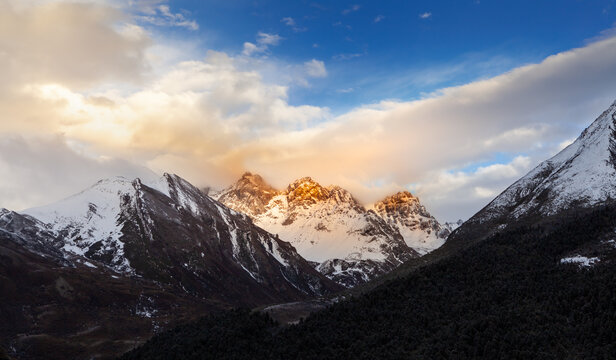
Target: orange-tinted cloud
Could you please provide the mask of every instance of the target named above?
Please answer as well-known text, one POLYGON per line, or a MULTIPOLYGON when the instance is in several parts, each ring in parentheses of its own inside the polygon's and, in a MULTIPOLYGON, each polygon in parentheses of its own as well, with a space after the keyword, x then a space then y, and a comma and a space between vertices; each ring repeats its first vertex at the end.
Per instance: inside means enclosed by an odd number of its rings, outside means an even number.
MULTIPOLYGON (((467 216, 544 157, 549 156, 562 141, 573 136, 614 99, 616 89, 616 38, 606 38, 579 49, 571 50, 493 78, 442 90, 417 101, 389 101, 357 107, 342 115, 333 116, 328 109, 316 106, 292 106, 287 100, 290 85, 266 81, 258 70, 268 60, 211 51, 202 57, 150 72, 149 45, 156 42, 117 8, 91 4, 51 4, 16 10, 0 0, 4 11, 0 16, 0 38, 6 49, 0 49, 0 75, 9 80, 0 85, 0 139, 22 139, 4 143, 16 147, 50 146, 59 159, 68 159, 61 171, 67 172, 74 160, 76 175, 82 161, 102 166, 97 176, 118 171, 129 173, 143 164, 157 171, 175 172, 200 185, 224 186, 245 170, 258 172, 278 187, 307 174, 326 184, 335 183, 348 188, 366 203, 409 185, 436 214, 447 219, 467 216), (514 154, 500 165, 469 166, 490 161, 493 153, 514 154), (122 166, 104 166, 108 160, 121 161, 122 166), (70 32, 61 24, 71 19, 70 32)), ((21 168, 5 155, 0 161, 7 174, 0 186, 0 206, 25 207, 66 195, 66 186, 53 191, 56 174, 49 174, 46 192, 22 201, 6 199, 8 192, 14 192, 21 179, 38 167, 40 181, 54 168, 40 167, 34 156, 26 157, 21 168)), ((323 62, 309 60, 311 75, 327 75, 323 62)), ((87 186, 90 178, 75 176, 75 181, 87 186)), ((304 70, 305 63, 295 65, 304 70)))

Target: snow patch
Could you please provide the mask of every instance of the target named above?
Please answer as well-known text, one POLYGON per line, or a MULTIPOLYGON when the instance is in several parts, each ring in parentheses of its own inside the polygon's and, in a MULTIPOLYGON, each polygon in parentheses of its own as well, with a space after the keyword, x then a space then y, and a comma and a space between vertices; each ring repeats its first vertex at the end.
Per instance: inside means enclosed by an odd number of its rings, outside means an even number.
POLYGON ((562 258, 560 261, 561 264, 577 264, 581 267, 590 267, 594 265, 600 261, 601 260, 597 257, 590 257, 592 258, 581 256, 582 255, 577 255, 573 257, 562 258))

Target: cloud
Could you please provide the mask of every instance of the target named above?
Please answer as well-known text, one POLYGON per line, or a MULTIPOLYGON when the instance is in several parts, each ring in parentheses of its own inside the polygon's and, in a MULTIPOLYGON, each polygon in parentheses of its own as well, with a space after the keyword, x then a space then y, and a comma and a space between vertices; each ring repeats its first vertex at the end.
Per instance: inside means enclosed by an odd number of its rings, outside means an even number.
POLYGON ((70 144, 68 140, 60 136, 30 137, 0 135, 0 172, 11 176, 0 176, 0 207, 16 210, 21 210, 29 206, 46 204, 71 195, 103 178, 115 176, 124 176, 130 178, 153 176, 151 170, 121 159, 104 157, 91 157, 79 150, 80 144, 76 143, 70 144))
POLYGON ((342 54, 337 54, 332 57, 332 59, 337 60, 348 60, 359 57, 363 56, 365 54, 359 53, 340 53, 342 54))
MULTIPOLYGON (((78 170, 98 178, 113 173, 138 173, 135 163, 160 172, 175 172, 198 185, 224 186, 246 170, 256 171, 278 187, 307 174, 326 184, 338 184, 351 190, 360 200, 368 204, 397 189, 407 188, 415 191, 433 214, 444 220, 468 217, 504 188, 542 160, 554 154, 614 100, 616 88, 616 37, 609 37, 487 79, 439 90, 415 101, 383 101, 356 107, 335 116, 325 107, 289 103, 290 86, 300 84, 300 77, 328 74, 323 63, 316 59, 289 65, 272 59, 210 51, 206 56, 151 70, 147 55, 153 39, 126 14, 106 6, 78 3, 50 4, 18 9, 0 2, 0 43, 8 48, 0 57, 0 172, 0 205, 16 208, 35 205, 87 186, 93 181, 78 170), (60 180, 72 174, 67 186, 60 180), (289 72, 292 79, 280 80, 289 72)), ((278 34, 258 33, 251 54, 263 53, 283 40, 278 34)), ((336 59, 340 60, 357 57, 349 53, 336 59)))
POLYGON ((432 15, 432 13, 430 12, 425 12, 421 14, 420 13, 419 18, 423 19, 427 19, 431 17, 432 15))
POLYGON ((146 15, 137 15, 137 20, 158 26, 170 26, 183 27, 194 31, 200 29, 196 21, 187 19, 183 13, 172 13, 168 5, 159 5, 152 8, 148 8, 146 15))
POLYGON ((0 65, 0 95, 3 87, 9 87, 32 81, 43 82, 61 82, 75 86, 84 87, 102 81, 124 80, 139 81, 148 69, 144 54, 152 42, 146 32, 138 26, 130 23, 128 16, 113 8, 95 4, 73 3, 52 3, 35 6, 25 6, 23 3, 19 9, 2 0, 0 4, 0 65))
POLYGON ((337 21, 332 24, 332 26, 337 27, 342 27, 348 30, 352 30, 352 26, 347 24, 343 24, 341 21, 337 21))
POLYGON ((385 16, 383 15, 379 15, 375 17, 373 21, 375 22, 373 23, 378 23, 385 19, 385 16))
POLYGON ((412 183, 427 207, 439 217, 449 219, 469 216, 487 203, 488 188, 495 195, 534 165, 554 154, 564 140, 575 136, 613 101, 616 93, 616 73, 610 70, 616 67, 616 38, 611 38, 549 57, 540 63, 523 66, 501 75, 461 86, 442 89, 419 100, 406 102, 386 101, 354 109, 329 121, 304 130, 263 139, 235 151, 249 153, 249 168, 271 178, 289 180, 304 175, 310 175, 325 183, 336 183, 347 187, 365 202, 372 202, 384 195, 383 188, 368 186, 378 179, 385 184, 396 184, 401 187, 412 183), (471 177, 473 172, 458 169, 492 161, 494 154, 500 152, 523 156, 511 164, 497 162, 471 177), (460 187, 429 187, 443 175, 460 182, 460 187), (500 170, 498 177, 487 170, 500 170), (264 150, 267 157, 258 155, 264 150))
POLYGON ((341 93, 350 93, 354 91, 356 89, 352 88, 346 88, 342 89, 337 89, 336 92, 341 93))
POLYGON ((291 17, 285 17, 281 19, 281 22, 285 23, 285 25, 290 26, 294 26, 296 25, 295 20, 291 17))
POLYGON ((352 12, 356 12, 356 11, 360 10, 361 6, 362 5, 355 4, 345 9, 342 12, 343 15, 346 15, 352 12))
POLYGON ((281 19, 281 22, 290 27, 291 27, 294 32, 300 32, 307 31, 307 28, 305 27, 301 27, 297 26, 295 19, 294 19, 291 17, 285 17, 281 19))
POLYGON ((314 59, 311 60, 304 63, 304 64, 307 74, 312 77, 317 77, 319 78, 328 76, 327 75, 327 73, 324 62, 314 59))
POLYGON ((259 32, 257 36, 257 43, 261 45, 270 45, 274 46, 278 44, 282 39, 283 38, 276 34, 270 34, 262 32, 259 32))
POLYGON ((522 176, 532 169, 534 161, 528 156, 518 156, 507 163, 490 165, 479 167, 473 171, 438 171, 430 176, 431 181, 417 185, 412 188, 413 192, 419 195, 422 202, 428 203, 434 208, 439 209, 446 206, 448 211, 444 213, 447 220, 455 220, 455 214, 465 214, 464 218, 468 217, 468 206, 472 207, 478 210, 511 184, 512 180, 522 176))
POLYGON ((247 56, 258 53, 263 53, 267 51, 270 46, 277 46, 283 38, 277 34, 271 34, 262 32, 258 32, 257 36, 256 45, 249 42, 245 42, 243 48, 243 54, 247 56))
POLYGON ((127 94, 114 91, 95 92, 87 95, 59 84, 30 84, 23 94, 24 104, 13 104, 11 121, 0 121, 0 138, 9 138, 4 147, 13 147, 14 151, 4 153, 0 165, 8 174, 0 184, 1 206, 20 208, 41 204, 66 195, 67 186, 56 177, 100 165, 100 171, 90 171, 90 176, 78 176, 69 184, 73 192, 90 184, 93 176, 101 177, 121 173, 119 165, 110 167, 105 159, 125 159, 126 170, 133 169, 128 164, 143 164, 158 172, 176 172, 199 184, 222 184, 247 166, 244 158, 235 152, 243 144, 285 132, 300 131, 329 117, 327 109, 307 105, 292 106, 287 103, 287 87, 265 83, 257 72, 239 70, 242 59, 234 59, 223 53, 210 51, 204 60, 181 62, 150 84, 127 94), (28 173, 40 171, 39 179, 46 179, 46 190, 27 197, 9 196, 5 194, 18 194, 14 188, 32 183, 21 181, 28 173), (48 147, 48 156, 40 159, 54 164, 48 157, 61 159, 64 167, 40 166, 36 155, 27 156, 18 149, 28 149, 34 147, 41 153, 48 147), (60 135, 63 141, 50 141, 10 140, 19 137, 26 139, 60 135), (90 161, 82 161, 67 150, 79 147, 90 161), (14 170, 19 164, 26 169, 20 173, 14 170), (63 143, 77 145, 67 149, 63 143))

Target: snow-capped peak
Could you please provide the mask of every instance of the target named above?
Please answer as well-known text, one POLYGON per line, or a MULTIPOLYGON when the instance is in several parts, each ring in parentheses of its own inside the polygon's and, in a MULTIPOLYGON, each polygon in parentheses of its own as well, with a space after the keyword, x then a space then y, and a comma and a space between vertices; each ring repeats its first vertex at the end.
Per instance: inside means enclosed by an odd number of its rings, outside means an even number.
POLYGON ((256 291, 255 297, 278 297, 295 299, 310 295, 319 295, 339 287, 319 273, 287 243, 257 227, 244 215, 237 213, 209 197, 187 181, 174 174, 165 174, 161 177, 147 179, 118 177, 101 180, 82 192, 50 205, 26 210, 23 215, 0 209, 0 231, 9 232, 12 237, 31 244, 33 249, 42 244, 42 239, 65 260, 81 262, 87 259, 107 269, 170 283, 189 293, 223 296, 256 291), (226 288, 228 279, 238 286, 226 288))
POLYGON ((611 199, 616 199, 616 101, 596 119, 574 142, 550 159, 543 162, 503 192, 474 217, 473 221, 483 222, 504 216, 517 218, 532 212, 538 212, 544 215, 551 215, 572 207, 587 207, 611 199))
POLYGON ((329 277, 347 286, 358 281, 364 281, 389 270, 406 260, 432 250, 444 243, 444 236, 440 236, 441 227, 412 194, 405 192, 398 193, 380 202, 378 208, 384 211, 366 209, 347 190, 335 185, 323 186, 308 176, 294 181, 281 191, 276 191, 258 177, 259 182, 249 181, 256 176, 249 173, 249 178, 243 178, 219 194, 218 200, 236 211, 244 212, 252 218, 255 224, 293 244, 299 253, 306 258, 326 265, 316 268, 329 277))
POLYGON ((165 173, 162 177, 154 176, 131 179, 121 176, 112 177, 100 180, 88 188, 72 196, 48 205, 27 209, 21 212, 38 220, 49 230, 62 235, 64 239, 63 250, 78 255, 82 256, 92 249, 93 245, 102 252, 113 253, 114 258, 111 262, 117 271, 126 271, 130 269, 128 261, 124 258, 123 243, 120 239, 122 235, 122 222, 120 218, 123 208, 139 197, 144 185, 169 197, 176 199, 179 204, 195 214, 199 211, 199 207, 192 201, 199 190, 178 176, 165 173))
POLYGON ((123 243, 119 240, 121 236, 121 225, 118 218, 124 196, 130 196, 141 183, 140 179, 130 180, 124 177, 114 177, 101 180, 83 191, 58 202, 48 205, 25 210, 21 213, 35 218, 44 223, 47 229, 59 233, 66 233, 62 250, 79 255, 84 255, 95 242, 100 242, 100 248, 112 251, 116 258, 112 261, 118 270, 125 271, 130 267, 123 257, 123 243))
POLYGON ((407 191, 402 191, 395 194, 391 195, 376 203, 373 206, 376 212, 387 214, 398 214, 407 215, 411 213, 421 213, 422 216, 430 216, 426 211, 424 206, 420 204, 419 199, 407 191))
POLYGON ((278 191, 265 182, 261 176, 246 171, 238 181, 229 187, 214 195, 217 200, 235 210, 253 216, 265 212, 265 207, 272 198, 279 193, 278 191))
POLYGON ((305 177, 295 181, 288 186, 286 191, 286 195, 289 202, 300 205, 310 205, 329 198, 329 190, 324 187, 309 177, 305 177))
POLYGON ((390 196, 389 196, 373 205, 373 210, 393 227, 398 229, 408 246, 416 250, 421 254, 427 253, 441 246, 444 242, 448 233, 430 213, 425 208, 420 202, 418 198, 414 196, 408 191, 402 191, 390 196))

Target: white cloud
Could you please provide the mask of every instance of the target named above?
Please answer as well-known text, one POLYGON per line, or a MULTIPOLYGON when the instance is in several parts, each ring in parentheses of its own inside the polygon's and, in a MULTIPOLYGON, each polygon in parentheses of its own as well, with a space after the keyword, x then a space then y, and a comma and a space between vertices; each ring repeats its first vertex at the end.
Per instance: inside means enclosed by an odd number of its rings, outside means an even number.
POLYGON ((64 3, 52 3, 35 6, 14 7, 9 3, 0 3, 0 47, 0 89, 31 81, 44 82, 60 81, 66 84, 83 87, 99 81, 127 80, 138 81, 147 70, 145 54, 151 40, 145 31, 135 24, 127 23, 124 14, 111 7, 94 4, 64 3))
MULTIPOLYGON (((546 58, 542 63, 527 65, 495 77, 455 87, 446 88, 414 101, 386 101, 357 107, 336 117, 326 108, 288 103, 289 86, 297 85, 310 74, 328 74, 317 59, 288 65, 265 57, 233 56, 219 52, 209 52, 206 57, 150 70, 147 54, 153 41, 144 30, 115 8, 98 5, 69 3, 0 11, 0 43, 12 49, 0 57, 0 137, 4 143, 0 144, 0 206, 19 207, 32 205, 89 185, 92 179, 74 175, 66 187, 58 177, 79 172, 80 165, 94 176, 134 171, 134 164, 146 165, 154 170, 175 172, 200 185, 223 186, 245 170, 260 172, 277 187, 306 174, 326 184, 333 182, 349 189, 365 202, 371 202, 393 190, 411 186, 434 215, 447 220, 468 216, 529 169, 558 150, 613 101, 616 91, 616 37, 611 37, 546 58), (495 153, 513 160, 491 165, 495 153), (33 186, 35 178, 46 187, 33 186)), ((278 44, 282 38, 276 34, 258 33, 251 55, 278 44)), ((348 59, 362 54, 347 54, 336 59, 348 59)))
POLYGON ((307 31, 307 28, 298 26, 295 20, 291 17, 285 17, 281 19, 281 22, 290 27, 291 27, 294 32, 300 32, 307 31))
POLYGON ((3 175, 0 179, 0 207, 16 210, 21 210, 27 207, 49 203, 73 194, 80 189, 93 184, 100 179, 115 176, 125 176, 129 178, 148 176, 152 172, 146 168, 124 160, 104 157, 90 157, 83 151, 79 151, 79 144, 69 144, 68 140, 60 136, 30 137, 0 135, 0 171, 3 175))
POLYGON ((199 27, 196 21, 187 19, 183 13, 172 13, 168 5, 159 5, 155 7, 150 7, 145 15, 137 15, 136 18, 140 21, 152 24, 158 26, 171 26, 184 27, 190 30, 198 30, 199 27))
POLYGON ((436 215, 446 219, 469 216, 486 204, 486 188, 497 194, 533 166, 552 155, 563 140, 575 136, 612 102, 616 93, 616 73, 610 70, 616 68, 616 38, 611 38, 549 57, 540 63, 524 66, 499 76, 461 86, 443 89, 420 100, 405 102, 387 101, 354 109, 326 123, 294 134, 291 144, 279 136, 260 140, 259 145, 269 149, 267 157, 261 158, 255 147, 250 148, 251 170, 288 180, 308 174, 326 183, 337 183, 350 188, 362 201, 371 202, 384 195, 381 189, 362 185, 378 179, 401 186, 414 182, 421 198, 436 215), (510 154, 526 154, 520 159, 528 159, 529 163, 518 161, 512 164, 498 164, 478 171, 478 177, 455 173, 461 166, 487 162, 498 152, 510 154), (459 188, 427 185, 439 183, 438 178, 453 171, 448 177, 461 182, 459 188))
POLYGON ((377 15, 373 21, 375 22, 373 23, 378 23, 385 19, 385 16, 383 15, 378 15, 378 17, 377 15))
POLYGON ((342 54, 337 54, 332 57, 335 60, 348 60, 359 57, 363 56, 363 54, 359 53, 340 53, 342 54))
POLYGON ((259 53, 263 53, 267 51, 270 46, 274 46, 278 45, 283 38, 276 34, 271 34, 262 32, 258 32, 257 37, 256 44, 248 42, 245 42, 243 46, 243 54, 247 56, 259 53))
POLYGON ((343 15, 346 15, 352 12, 354 12, 358 11, 361 7, 361 5, 355 4, 345 9, 342 12, 343 15))
POLYGON ((418 16, 422 19, 427 19, 431 17, 432 15, 432 13, 430 12, 425 12, 421 14, 418 16))
POLYGON ((261 32, 260 31, 257 35, 257 43, 261 45, 270 45, 274 46, 278 44, 282 39, 283 38, 276 34, 272 34, 261 32))
POLYGON ((324 63, 325 62, 314 59, 311 60, 304 63, 304 64, 306 71, 307 74, 312 77, 318 77, 316 78, 326 77, 327 75, 327 71, 324 63))
POLYGON ((249 56, 253 54, 254 53, 265 51, 265 50, 264 46, 263 48, 256 47, 258 46, 254 44, 249 42, 245 42, 243 46, 243 50, 242 53, 247 56, 249 56))
POLYGON ((295 20, 291 17, 285 17, 281 19, 281 22, 285 23, 285 25, 290 26, 292 27, 296 25, 295 20))
POLYGON ((502 164, 494 164, 477 168, 473 171, 452 171, 442 170, 430 175, 430 181, 422 183, 414 187, 415 193, 419 195, 422 202, 430 204, 432 208, 437 210, 445 220, 456 220, 461 217, 465 218, 472 214, 467 208, 471 207, 478 210, 505 189, 511 182, 527 173, 532 168, 533 162, 528 156, 518 156, 508 163, 502 164))
POLYGON ((354 91, 356 89, 352 88, 345 88, 341 89, 337 89, 336 92, 341 93, 350 93, 354 91))
MULTIPOLYGON (((245 144, 287 132, 297 132, 330 117, 327 109, 311 106, 292 106, 287 103, 287 87, 265 83, 257 72, 239 70, 234 59, 225 54, 211 51, 203 61, 182 62, 151 84, 126 95, 112 91, 87 95, 58 84, 30 84, 23 96, 32 111, 23 113, 13 105, 14 121, 0 121, 0 137, 32 136, 43 137, 52 134, 62 134, 64 142, 80 145, 93 160, 89 166, 101 166, 101 170, 92 172, 92 176, 109 176, 116 167, 105 168, 106 162, 98 159, 130 159, 131 163, 144 164, 156 171, 177 172, 200 184, 208 183, 221 184, 246 167, 245 158, 236 151, 245 144)), ((20 186, 22 174, 13 170, 23 161, 28 172, 41 171, 40 178, 51 178, 78 171, 83 163, 65 149, 60 154, 53 149, 62 147, 60 142, 41 141, 40 152, 46 146, 50 148, 50 155, 67 158, 63 174, 45 174, 56 171, 54 167, 42 167, 33 159, 37 156, 21 156, 17 149, 28 147, 14 140, 5 145, 16 149, 12 152, 5 152, 0 164, 9 174, 0 185, 0 194, 14 193, 14 186, 20 186)), ((1 206, 20 208, 40 204, 34 201, 47 202, 65 194, 66 185, 52 181, 46 185, 46 192, 38 192, 27 198, 8 197, 0 198, 1 206)), ((79 176, 72 183, 74 192, 91 183, 91 176, 79 176)))

